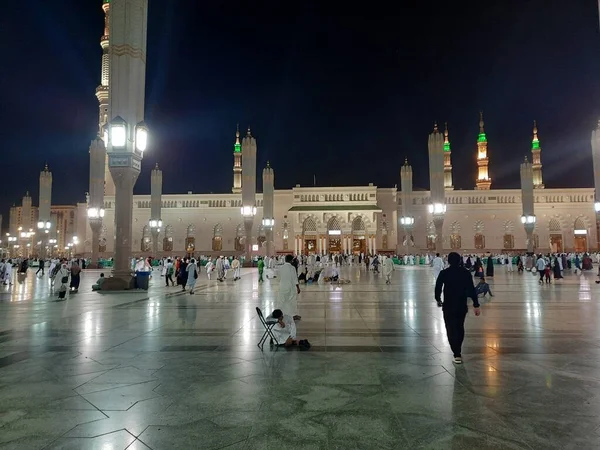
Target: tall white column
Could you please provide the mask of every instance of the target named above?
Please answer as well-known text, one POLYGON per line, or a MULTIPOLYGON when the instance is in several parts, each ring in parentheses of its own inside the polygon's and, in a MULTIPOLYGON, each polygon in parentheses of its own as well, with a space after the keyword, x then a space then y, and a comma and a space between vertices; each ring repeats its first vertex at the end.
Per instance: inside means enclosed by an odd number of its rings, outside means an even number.
POLYGON ((39 196, 39 209, 37 229, 40 234, 39 238, 41 242, 40 249, 40 258, 45 259, 46 257, 46 247, 51 226, 51 211, 50 213, 51 205, 52 181, 52 174, 48 169, 47 164, 44 169, 40 174, 39 183, 40 187, 39 196))
POLYGON ((89 189, 88 218, 92 234, 91 263, 89 268, 98 268, 99 258, 99 242, 104 216, 104 195, 106 168, 106 150, 104 141, 98 137, 90 143, 90 170, 89 189))
POLYGON ((162 172, 159 168, 157 162, 155 169, 152 170, 151 177, 151 208, 150 227, 152 238, 153 257, 157 259, 158 255, 159 235, 163 226, 161 217, 162 203, 162 187, 163 181, 162 176, 162 172))
POLYGON ((429 135, 428 144, 429 159, 430 179, 430 191, 431 203, 429 207, 436 230, 436 252, 443 253, 443 225, 446 208, 445 199, 444 174, 444 136, 439 131, 436 122, 433 132, 429 135))
POLYGON ((272 255, 273 251, 273 228, 275 224, 274 221, 274 172, 267 161, 267 165, 263 172, 263 225, 265 230, 266 240, 266 255, 272 255))
POLYGON ((407 159, 405 159, 405 163, 401 169, 401 191, 402 213, 400 220, 400 222, 404 230, 405 237, 402 243, 404 247, 405 254, 409 254, 409 248, 412 247, 412 233, 414 222, 414 218, 412 215, 412 180, 413 176, 412 172, 412 168, 408 163, 407 159))
POLYGON ((141 169, 141 163, 146 145, 147 134, 144 123, 147 23, 148 0, 111 0, 110 26, 111 30, 109 100, 110 108, 110 118, 108 138, 109 167, 115 186, 115 247, 113 277, 103 285, 103 289, 123 289, 131 286, 131 271, 130 262, 132 247, 133 189, 141 169))
POLYGON ((536 219, 534 213, 534 198, 533 194, 534 182, 534 177, 533 166, 528 161, 526 157, 525 160, 520 167, 521 191, 523 213, 521 220, 525 229, 527 237, 527 251, 530 253, 534 251, 533 233, 535 226, 536 219))
POLYGON ((252 232, 256 210, 256 161, 257 147, 256 140, 251 134, 250 128, 248 128, 247 134, 242 141, 242 215, 244 219, 245 235, 246 239, 245 252, 245 265, 251 265, 253 239, 252 238, 252 232))

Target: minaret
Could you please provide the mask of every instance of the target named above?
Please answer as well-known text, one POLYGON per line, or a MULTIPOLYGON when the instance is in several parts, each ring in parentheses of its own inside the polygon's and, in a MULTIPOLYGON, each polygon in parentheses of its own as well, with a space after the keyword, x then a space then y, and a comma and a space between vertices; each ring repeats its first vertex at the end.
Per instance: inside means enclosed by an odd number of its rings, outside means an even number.
POLYGON ((446 121, 445 125, 444 138, 444 186, 445 190, 453 190, 452 175, 451 153, 451 149, 450 145, 448 128, 448 124, 446 121))
POLYGON ((162 193, 163 179, 162 172, 159 167, 157 162, 155 167, 151 173, 151 208, 150 227, 152 236, 153 254, 156 258, 158 254, 158 241, 162 226, 161 210, 162 204, 162 193))
MULTIPOLYGON (((104 127, 108 122, 110 114, 109 111, 109 89, 110 67, 109 39, 110 33, 109 20, 110 4, 110 0, 103 0, 102 8, 105 15, 105 20, 104 31, 100 43, 102 50, 101 81, 100 85, 96 88, 96 96, 99 102, 99 136, 104 137, 104 127)), ((108 167, 108 159, 106 159, 105 166, 105 194, 111 196, 115 196, 115 186, 108 167)))
POLYGON ((40 256, 43 260, 46 256, 46 247, 51 226, 51 203, 52 181, 52 174, 49 170, 46 164, 44 170, 40 172, 39 183, 39 203, 37 228, 41 242, 40 251, 40 256))
POLYGON ((534 119, 533 130, 532 150, 531 148, 532 156, 533 180, 534 188, 539 189, 543 189, 544 187, 542 176, 541 151, 540 142, 539 143, 537 124, 534 119))
POLYGON ((28 191, 27 191, 25 195, 22 200, 22 206, 21 215, 22 213, 21 223, 22 231, 27 232, 34 227, 31 219, 32 209, 32 199, 28 191))
POLYGON ((267 164, 262 174, 263 180, 263 225, 265 230, 266 240, 266 255, 269 256, 273 255, 273 237, 274 215, 274 172, 267 160, 267 164))
POLYGON ((488 166, 489 160, 487 154, 487 138, 484 129, 483 113, 480 111, 480 120, 479 125, 480 129, 477 141, 477 146, 478 152, 477 156, 478 176, 476 182, 476 189, 481 190, 489 190, 491 187, 491 180, 488 174, 488 166))
POLYGON ((236 140, 234 146, 234 150, 233 157, 234 155, 233 177, 233 183, 232 192, 239 195, 242 191, 242 154, 241 149, 239 127, 239 123, 236 132, 236 140))

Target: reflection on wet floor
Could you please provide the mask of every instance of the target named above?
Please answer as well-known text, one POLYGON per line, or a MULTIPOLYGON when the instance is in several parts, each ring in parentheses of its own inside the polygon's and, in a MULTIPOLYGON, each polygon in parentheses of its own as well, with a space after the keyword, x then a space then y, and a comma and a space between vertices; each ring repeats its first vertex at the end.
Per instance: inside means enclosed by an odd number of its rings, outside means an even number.
POLYGON ((362 269, 342 269, 342 275, 353 282, 344 286, 321 284, 303 286, 299 299, 298 336, 309 339, 313 346, 310 352, 259 350, 256 345, 263 331, 254 311, 256 306, 268 313, 277 307, 277 279, 258 284, 255 271, 246 268, 240 281, 220 284, 200 277, 195 295, 183 294, 178 287, 166 287, 156 271, 149 292, 94 293, 90 290, 100 271, 84 272, 79 292, 58 303, 46 276, 38 279, 31 271, 24 283, 0 288, 0 448, 208 448, 449 448, 599 448, 598 419, 600 405, 596 400, 600 384, 599 288, 592 273, 581 277, 569 274, 556 284, 540 286, 531 274, 507 274, 500 270, 490 284, 496 297, 483 303, 481 317, 468 316, 463 367, 453 367, 441 313, 433 300, 433 272, 423 268, 403 268, 394 272, 392 285, 386 285, 381 277, 362 269))

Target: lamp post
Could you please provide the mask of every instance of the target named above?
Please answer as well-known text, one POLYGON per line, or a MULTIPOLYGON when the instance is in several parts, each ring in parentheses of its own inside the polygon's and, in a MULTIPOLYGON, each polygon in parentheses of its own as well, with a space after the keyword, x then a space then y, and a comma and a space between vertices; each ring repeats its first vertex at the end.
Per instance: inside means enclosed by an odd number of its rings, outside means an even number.
POLYGON ((524 161, 520 166, 521 189, 521 193, 523 213, 521 217, 521 222, 524 226, 527 237, 527 252, 531 254, 534 250, 534 246, 533 233, 535 228, 536 218, 534 214, 533 180, 533 166, 528 161, 526 156, 524 161))
POLYGON ((429 136, 428 143, 430 178, 430 189, 431 203, 429 206, 429 211, 432 217, 436 232, 436 253, 443 253, 443 224, 446 211, 444 179, 444 136, 439 131, 436 122, 433 132, 429 136))
POLYGON ((162 172, 156 163, 156 168, 152 170, 151 177, 151 217, 149 222, 152 238, 153 258, 158 258, 158 241, 160 232, 163 225, 161 218, 161 212, 162 180, 162 172))
POLYGON ((143 121, 144 115, 148 0, 111 0, 110 15, 111 40, 109 90, 110 120, 106 135, 108 140, 107 151, 109 158, 109 169, 115 185, 115 232, 113 277, 107 279, 103 286, 103 290, 118 290, 131 288, 132 275, 130 260, 132 249, 133 189, 140 172, 143 156, 148 144, 148 130, 143 121))
POLYGON ((252 262, 252 230, 255 216, 257 212, 255 194, 256 196, 256 151, 257 153, 256 139, 252 136, 249 127, 247 133, 242 142, 242 201, 241 214, 244 220, 245 234, 245 265, 251 266, 252 262))
POLYGON ((405 162, 401 169, 401 190, 402 216, 400 217, 400 221, 405 233, 405 237, 402 244, 405 249, 405 254, 408 254, 408 248, 414 245, 412 238, 412 232, 414 224, 414 218, 412 215, 412 180, 413 176, 412 172, 412 168, 408 163, 406 158, 405 162))
POLYGON ((46 258, 46 242, 52 225, 50 221, 39 221, 37 224, 38 231, 40 234, 40 259, 45 260, 46 258))

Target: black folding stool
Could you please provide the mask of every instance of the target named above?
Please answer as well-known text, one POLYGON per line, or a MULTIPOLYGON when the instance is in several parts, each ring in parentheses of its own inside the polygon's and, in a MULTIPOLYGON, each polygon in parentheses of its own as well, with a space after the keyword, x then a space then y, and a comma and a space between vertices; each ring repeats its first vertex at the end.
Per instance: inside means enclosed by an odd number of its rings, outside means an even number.
POLYGON ((266 319, 259 307, 255 307, 260 321, 264 327, 265 331, 259 342, 257 346, 262 350, 267 337, 270 337, 275 344, 276 348, 280 345, 278 341, 273 334, 272 329, 278 321, 270 316, 269 315, 266 319))

